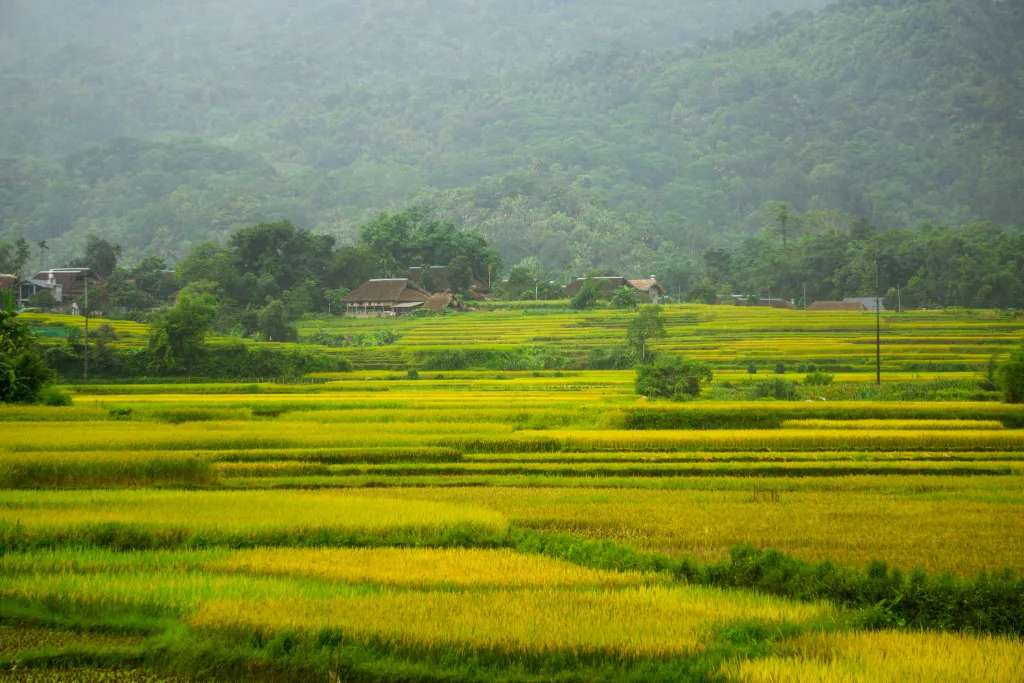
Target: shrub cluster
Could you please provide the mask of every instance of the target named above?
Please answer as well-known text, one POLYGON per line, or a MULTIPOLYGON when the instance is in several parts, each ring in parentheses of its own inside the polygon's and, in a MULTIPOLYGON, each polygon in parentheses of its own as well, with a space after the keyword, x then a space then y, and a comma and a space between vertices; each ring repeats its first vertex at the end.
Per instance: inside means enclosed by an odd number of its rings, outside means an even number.
POLYGON ((674 400, 685 400, 697 397, 703 385, 712 379, 712 372, 708 366, 699 362, 689 361, 677 356, 659 355, 651 362, 638 366, 636 376, 636 392, 649 398, 668 398, 674 400))
POLYGON ((795 400, 799 398, 799 394, 796 385, 791 381, 776 377, 769 381, 761 382, 754 385, 752 394, 755 399, 770 398, 781 400, 795 400))
POLYGON ((749 546, 740 546, 732 549, 729 561, 697 569, 687 568, 688 577, 707 584, 750 589, 805 600, 827 599, 845 606, 866 609, 861 618, 865 626, 1018 634, 1024 633, 1024 579, 1007 572, 981 575, 972 579, 955 577, 949 574, 931 575, 919 569, 906 574, 879 561, 872 562, 862 571, 835 565, 828 561, 809 563, 773 550, 762 550, 749 546))
POLYGON ((555 349, 544 347, 530 347, 513 350, 471 349, 448 349, 417 352, 414 357, 415 364, 422 370, 445 370, 480 369, 503 370, 510 371, 525 370, 568 369, 578 367, 581 363, 579 358, 555 349))
MULTIPOLYGON (((268 378, 279 379, 298 378, 310 372, 343 372, 352 370, 351 362, 336 354, 299 350, 263 347, 238 343, 219 346, 206 346, 197 358, 191 376, 213 379, 239 379, 268 378)), ((123 380, 135 377, 153 377, 153 359, 149 349, 113 349, 104 363, 90 365, 90 376, 98 378, 115 378, 123 380)), ((69 379, 79 377, 82 369, 82 351, 68 345, 49 348, 45 355, 47 363, 63 377, 69 379)))

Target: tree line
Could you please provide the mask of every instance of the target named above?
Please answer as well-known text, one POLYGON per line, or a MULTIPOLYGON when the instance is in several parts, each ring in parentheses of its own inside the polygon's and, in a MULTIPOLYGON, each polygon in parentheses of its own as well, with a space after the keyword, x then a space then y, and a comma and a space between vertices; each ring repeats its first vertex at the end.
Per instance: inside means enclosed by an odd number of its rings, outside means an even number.
MULTIPOLYGON (((801 212, 839 210, 884 228, 989 220, 1007 226, 1020 221, 1024 127, 1021 74, 1024 15, 1020 3, 985 0, 847 0, 817 12, 769 17, 767 9, 821 8, 826 2, 652 2, 628 11, 613 3, 538 2, 517 13, 491 1, 482 15, 464 10, 481 3, 454 2, 452 13, 362 6, 405 39, 396 45, 362 44, 320 30, 325 20, 344 32, 360 24, 292 8, 288 23, 268 22, 266 50, 231 49, 238 35, 214 37, 220 28, 257 21, 260 14, 226 9, 247 4, 236 0, 171 16, 204 56, 180 70, 152 69, 152 59, 177 60, 160 40, 92 45, 13 37, 0 46, 13 52, 0 81, 19 106, 0 125, 0 238, 46 239, 63 255, 91 231, 118 243, 132 259, 144 253, 176 261, 206 239, 224 240, 236 229, 282 217, 347 242, 377 209, 424 201, 458 224, 474 226, 510 266, 534 256, 547 272, 580 275, 595 269, 660 274, 711 247, 727 248, 760 226, 760 206, 778 198, 801 212), (725 14, 752 16, 755 9, 766 20, 728 39, 731 29, 680 36, 709 21, 726 28, 725 14), (105 70, 102 94, 92 87, 98 69, 90 58, 121 67, 105 70), (445 36, 449 19, 463 37, 457 58, 445 36), (201 21, 204 12, 232 16, 232 22, 201 21), (391 61, 378 50, 411 52, 391 61), (282 64, 279 55, 292 55, 302 66, 282 64)), ((110 12, 95 0, 48 13, 47 31, 56 31, 52 17, 75 16, 92 25, 110 12)), ((164 22, 137 21, 131 30, 161 33, 164 22)), ((181 12, 147 5, 124 13, 181 12)))

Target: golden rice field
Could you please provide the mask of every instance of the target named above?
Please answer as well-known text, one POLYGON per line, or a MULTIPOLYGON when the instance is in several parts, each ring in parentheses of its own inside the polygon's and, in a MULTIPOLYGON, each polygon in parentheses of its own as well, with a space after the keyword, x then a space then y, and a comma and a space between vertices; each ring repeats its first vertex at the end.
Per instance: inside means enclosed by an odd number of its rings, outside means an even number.
MULTIPOLYGON (((233 383, 94 384, 68 387, 75 401, 70 407, 0 407, 0 680, 415 680, 1008 681, 1024 680, 1020 614, 1024 569, 1024 409, 971 394, 990 356, 1021 343, 1024 321, 986 312, 925 312, 885 316, 887 381, 930 388, 926 399, 860 400, 849 398, 871 381, 868 315, 673 305, 666 309, 671 334, 657 345, 716 365, 710 397, 682 404, 637 398, 631 370, 421 370, 417 379, 395 368, 429 349, 510 348, 568 344, 583 351, 622 337, 626 316, 619 312, 503 309, 457 316, 393 321, 305 320, 303 332, 368 333, 391 324, 402 336, 388 347, 338 348, 373 369, 317 376, 295 384, 233 383), (838 366, 829 395, 794 401, 729 399, 728 386, 802 377, 803 363, 838 366), (778 551, 789 565, 743 565, 741 547, 778 551), (902 588, 898 599, 870 592, 889 579, 902 588), (944 602, 970 605, 947 619, 932 608, 944 602), (981 593, 998 599, 971 603, 981 593)), ((122 342, 141 343, 146 329, 125 323, 122 342)))
MULTIPOLYGON (((706 361, 737 378, 751 361, 768 374, 776 363, 783 362, 795 372, 801 364, 813 364, 843 372, 845 381, 870 381, 874 363, 875 317, 869 312, 780 310, 764 308, 687 304, 663 306, 668 336, 654 342, 654 348, 706 361)), ((572 311, 565 307, 525 303, 468 314, 405 318, 397 320, 312 317, 299 322, 300 335, 369 336, 385 330, 400 335, 395 343, 379 346, 317 347, 324 351, 346 355, 361 369, 404 367, 419 354, 452 349, 498 351, 551 347, 583 353, 591 349, 621 344, 631 312, 616 310, 572 311)), ((994 311, 953 310, 886 313, 882 316, 884 370, 900 381, 925 378, 961 378, 984 366, 993 355, 1005 353, 1019 343, 1024 331, 1024 318, 994 311)), ((67 327, 82 327, 83 318, 51 314, 27 314, 23 317, 46 334, 59 338, 67 327)), ((93 325, 110 324, 117 334, 119 346, 143 345, 148 333, 146 326, 133 322, 94 320, 93 325)), ((219 337, 214 343, 237 341, 219 337)))
POLYGON ((874 633, 855 632, 809 634, 795 639, 786 645, 784 654, 765 658, 734 663, 724 672, 729 679, 749 683, 772 683, 780 681, 812 681, 905 683, 931 683, 935 681, 980 681, 991 682, 1021 680, 1024 676, 1024 663, 1020 641, 1005 638, 964 636, 959 634, 883 632, 874 633))

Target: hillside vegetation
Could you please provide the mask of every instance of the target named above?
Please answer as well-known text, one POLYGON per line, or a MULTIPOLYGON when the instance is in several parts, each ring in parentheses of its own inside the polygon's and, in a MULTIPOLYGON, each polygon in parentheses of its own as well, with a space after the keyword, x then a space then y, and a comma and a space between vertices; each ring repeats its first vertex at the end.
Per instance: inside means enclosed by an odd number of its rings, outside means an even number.
POLYGON ((765 227, 765 202, 783 200, 799 211, 832 210, 854 214, 881 228, 909 227, 922 220, 954 225, 981 219, 1009 225, 1018 221, 1024 150, 1024 12, 1018 4, 967 0, 846 1, 827 7, 819 1, 645 3, 642 13, 616 5, 538 0, 514 11, 501 2, 404 3, 400 10, 375 3, 310 3, 297 8, 234 2, 138 5, 116 13, 99 2, 6 4, 0 80, 9 97, 0 120, 0 237, 56 238, 53 254, 68 253, 91 231, 119 240, 129 254, 177 257, 198 241, 222 237, 240 225, 281 218, 349 241, 358 225, 376 210, 421 201, 485 235, 509 265, 537 253, 547 268, 568 273, 607 268, 647 272, 739 232, 765 227))

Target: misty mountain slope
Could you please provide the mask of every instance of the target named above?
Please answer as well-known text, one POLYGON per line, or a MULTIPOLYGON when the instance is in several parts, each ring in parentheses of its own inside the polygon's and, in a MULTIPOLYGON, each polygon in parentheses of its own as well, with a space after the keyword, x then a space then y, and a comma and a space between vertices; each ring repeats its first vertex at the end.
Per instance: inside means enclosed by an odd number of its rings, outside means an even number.
MULTIPOLYGON (((537 253, 550 268, 576 272, 593 267, 641 271, 758 224, 758 209, 766 200, 785 199, 800 209, 834 209, 856 213, 885 228, 924 220, 955 223, 979 218, 1012 224, 1020 214, 1024 130, 1023 17, 1020 5, 970 0, 859 0, 811 14, 772 18, 748 34, 697 47, 648 50, 582 45, 504 66, 494 77, 398 79, 381 75, 362 84, 343 81, 275 101, 259 115, 187 143, 115 141, 59 162, 21 158, 0 165, 4 185, 19 188, 16 201, 0 198, 0 235, 66 235, 68 244, 92 230, 115 236, 131 251, 152 250, 172 257, 199 240, 221 237, 236 225, 277 216, 344 237, 373 210, 422 200, 488 235, 509 263, 537 253)), ((237 116, 231 108, 212 108, 206 125, 222 112, 237 116)))
POLYGON ((287 4, 276 0, 201 0, 114 2, 101 0, 8 0, 0 4, 0 86, 18 105, 4 109, 0 129, 0 153, 63 155, 84 145, 122 136, 148 138, 179 134, 213 137, 231 134, 238 126, 255 123, 329 101, 360 96, 360 90, 399 87, 412 90, 436 82, 463 89, 494 78, 494 74, 589 50, 666 48, 727 34, 750 25, 774 11, 818 8, 832 0, 646 0, 638 5, 607 0, 409 0, 315 0, 287 4))

